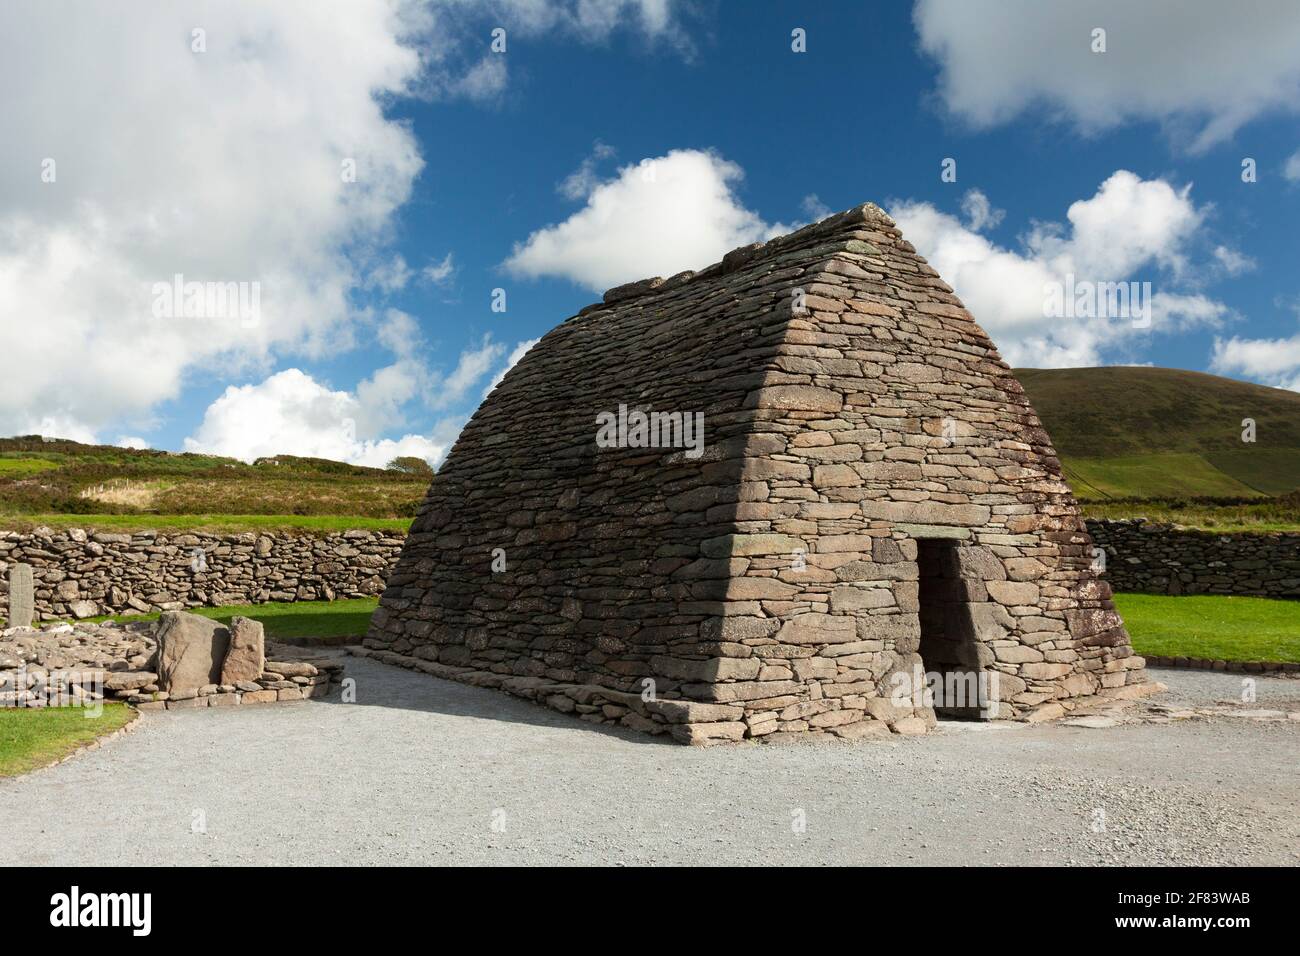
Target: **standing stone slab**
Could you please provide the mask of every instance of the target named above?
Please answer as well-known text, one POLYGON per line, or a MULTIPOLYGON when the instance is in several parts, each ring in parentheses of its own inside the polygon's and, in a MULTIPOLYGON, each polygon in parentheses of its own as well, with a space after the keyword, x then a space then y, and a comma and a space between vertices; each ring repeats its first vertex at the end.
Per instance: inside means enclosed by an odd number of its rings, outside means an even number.
POLYGON ((221 683, 222 668, 231 640, 230 630, 217 622, 187 612, 169 611, 161 615, 155 633, 157 641, 157 668, 159 689, 173 694, 198 689, 206 685, 221 683))
POLYGON ((12 566, 9 571, 9 606, 7 627, 30 627, 33 621, 35 604, 33 575, 31 565, 18 563, 12 566))
POLYGON ((264 629, 262 623, 245 617, 235 616, 230 625, 230 644, 221 667, 220 684, 235 684, 242 681, 255 681, 263 673, 265 662, 265 650, 264 629))

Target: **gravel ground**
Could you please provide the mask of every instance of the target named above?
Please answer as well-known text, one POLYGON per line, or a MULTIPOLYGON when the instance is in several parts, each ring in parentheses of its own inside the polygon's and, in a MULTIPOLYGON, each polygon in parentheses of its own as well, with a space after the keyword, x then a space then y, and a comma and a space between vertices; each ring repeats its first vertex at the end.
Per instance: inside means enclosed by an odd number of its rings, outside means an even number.
MULTIPOLYGON (((605 731, 513 698, 350 657, 347 672, 357 679, 358 704, 321 701, 219 710, 145 713, 136 730, 59 766, 0 784, 0 831, 23 834, 21 864, 425 864, 429 863, 790 864, 1297 864, 1300 852, 1300 721, 1266 722, 1226 717, 1107 728, 958 724, 924 738, 695 749, 668 744, 629 732, 605 731)), ((1206 703, 1240 696, 1241 676, 1165 669, 1154 673, 1172 688, 1165 703, 1206 703)), ((1300 711, 1300 681, 1259 679, 1257 707, 1300 711)))

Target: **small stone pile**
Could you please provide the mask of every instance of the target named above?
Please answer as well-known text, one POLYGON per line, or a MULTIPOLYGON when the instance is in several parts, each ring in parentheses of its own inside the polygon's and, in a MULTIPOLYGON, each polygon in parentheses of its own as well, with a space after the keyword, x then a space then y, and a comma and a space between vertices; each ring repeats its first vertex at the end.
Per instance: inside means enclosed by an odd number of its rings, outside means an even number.
POLYGON ((82 703, 102 698, 126 701, 142 711, 289 701, 326 696, 342 680, 342 660, 266 642, 261 622, 236 616, 228 626, 185 612, 166 612, 156 624, 61 624, 41 629, 11 628, 0 632, 0 706, 43 707, 52 701, 82 703))

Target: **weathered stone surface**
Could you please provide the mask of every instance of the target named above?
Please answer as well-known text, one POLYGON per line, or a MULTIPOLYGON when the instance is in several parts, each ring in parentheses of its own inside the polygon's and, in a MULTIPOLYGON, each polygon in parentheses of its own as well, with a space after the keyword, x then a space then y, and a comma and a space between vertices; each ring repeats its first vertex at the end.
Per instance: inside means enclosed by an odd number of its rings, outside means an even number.
MULTIPOLYGON (((17 564, 30 565, 34 579, 33 619, 79 619, 97 615, 176 610, 195 604, 226 605, 377 596, 400 550, 404 534, 364 530, 319 534, 214 535, 203 532, 174 533, 93 534, 75 528, 55 531, 0 532, 0 572, 17 564), (196 550, 204 555, 204 571, 194 571, 192 555, 196 550)), ((11 588, 0 588, 0 614, 17 623, 9 596, 11 588)))
POLYGON ((254 681, 263 673, 265 662, 265 642, 263 625, 259 622, 242 616, 234 616, 230 626, 230 643, 221 667, 220 682, 224 684, 236 684, 242 681, 254 681))
POLYGON ((794 615, 781 628, 776 637, 778 643, 800 645, 846 643, 857 639, 857 629, 854 617, 813 613, 794 615))
POLYGON ((1188 594, 1233 594, 1292 599, 1300 598, 1300 532, 1243 533, 1236 534, 1191 530, 1148 522, 1141 519, 1106 521, 1089 519, 1087 526, 1094 544, 1106 557, 1106 573, 1110 587, 1117 591, 1179 595, 1188 594))
POLYGON ((898 733, 924 732, 935 717, 924 701, 878 714, 893 677, 928 668, 956 678, 993 670, 1004 685, 998 716, 1019 718, 1045 703, 1086 692, 1097 674, 1117 674, 1133 651, 1121 623, 1110 614, 1109 592, 1088 564, 1089 540, 1047 434, 988 337, 882 211, 867 204, 761 245, 744 247, 696 274, 629 284, 552 330, 513 367, 466 426, 421 507, 364 641, 368 654, 419 668, 465 668, 469 678, 579 715, 689 742, 777 738, 891 724, 898 733), (609 687, 610 700, 582 700, 578 687, 609 687), (700 418, 701 441, 688 442, 684 427, 700 418), (637 696, 649 681, 661 699, 653 705, 637 696), (619 435, 595 427, 618 414, 619 435))
POLYGON ((32 569, 30 565, 19 563, 10 566, 8 575, 9 599, 7 627, 30 627, 34 619, 35 601, 32 569))
POLYGON ((1040 592, 1038 586, 1025 582, 996 581, 986 581, 986 586, 989 596, 1000 604, 1012 606, 1031 606, 1037 604, 1040 592))
POLYGON ((157 632, 157 671, 159 688, 174 695, 176 691, 195 690, 207 684, 221 683, 221 668, 230 640, 230 632, 225 626, 209 619, 185 612, 169 611, 161 615, 157 632))

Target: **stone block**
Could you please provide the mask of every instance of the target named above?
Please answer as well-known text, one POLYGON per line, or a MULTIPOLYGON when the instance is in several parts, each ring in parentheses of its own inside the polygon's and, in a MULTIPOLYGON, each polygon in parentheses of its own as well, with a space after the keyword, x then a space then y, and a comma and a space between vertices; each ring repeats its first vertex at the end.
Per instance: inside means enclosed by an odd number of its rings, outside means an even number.
POLYGON ((237 616, 232 619, 230 627, 230 642, 221 667, 221 684, 236 684, 241 681, 250 682, 260 677, 265 668, 265 642, 263 625, 259 622, 242 616, 237 616))
POLYGON ((23 563, 15 563, 9 567, 8 580, 9 588, 7 622, 7 627, 30 627, 34 619, 35 607, 34 585, 32 567, 23 563))
POLYGON ((221 683, 221 669, 230 641, 230 631, 222 624, 197 615, 178 611, 169 611, 162 614, 155 629, 154 635, 157 642, 157 661, 158 687, 175 695, 177 691, 196 690, 204 685, 221 683))

